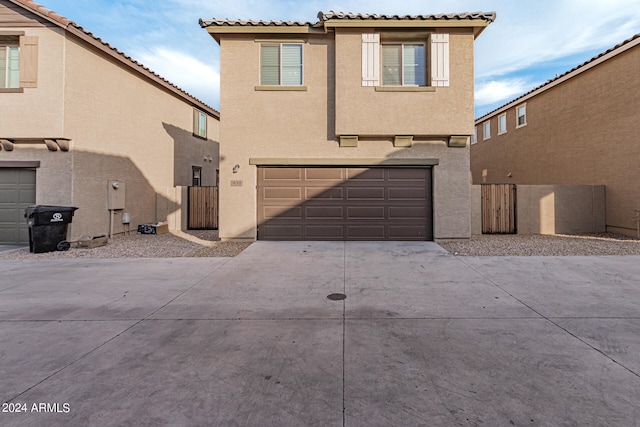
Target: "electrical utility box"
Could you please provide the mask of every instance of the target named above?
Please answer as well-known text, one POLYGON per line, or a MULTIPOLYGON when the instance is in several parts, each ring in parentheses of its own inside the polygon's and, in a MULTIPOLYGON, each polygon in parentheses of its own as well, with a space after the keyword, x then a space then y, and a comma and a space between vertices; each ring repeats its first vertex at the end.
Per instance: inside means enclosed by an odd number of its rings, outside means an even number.
POLYGON ((124 182, 118 181, 108 181, 108 210, 121 210, 125 208, 125 200, 126 186, 124 182))

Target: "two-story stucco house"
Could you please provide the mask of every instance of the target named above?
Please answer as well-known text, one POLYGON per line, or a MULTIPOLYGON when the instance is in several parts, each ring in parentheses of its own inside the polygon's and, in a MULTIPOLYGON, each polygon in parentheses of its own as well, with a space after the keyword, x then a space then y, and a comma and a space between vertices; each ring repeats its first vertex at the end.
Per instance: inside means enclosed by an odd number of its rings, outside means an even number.
POLYGON ((222 121, 221 125, 220 200, 220 238, 225 239, 321 240, 424 240, 470 238, 469 136, 473 133, 474 84, 474 40, 495 18, 495 13, 468 13, 445 15, 397 16, 320 12, 318 22, 249 21, 221 19, 201 19, 200 23, 220 45, 222 121))
POLYGON ((636 236, 638 232, 638 215, 640 211, 640 118, 640 45, 640 33, 487 114, 476 120, 476 138, 471 147, 471 170, 474 184, 488 184, 505 183, 543 185, 558 184, 563 185, 596 184, 605 186, 606 231, 636 236))
POLYGON ((23 209, 30 204, 46 204, 78 207, 71 225, 70 236, 106 234, 110 230, 113 212, 113 233, 123 232, 122 213, 129 213, 131 224, 167 221, 173 229, 183 228, 186 216, 180 214, 187 202, 182 186, 199 185, 215 185, 218 156, 219 113, 73 22, 29 0, 0 0, 0 244, 28 243, 28 231, 23 209), (118 205, 109 205, 113 181, 118 182, 118 205))

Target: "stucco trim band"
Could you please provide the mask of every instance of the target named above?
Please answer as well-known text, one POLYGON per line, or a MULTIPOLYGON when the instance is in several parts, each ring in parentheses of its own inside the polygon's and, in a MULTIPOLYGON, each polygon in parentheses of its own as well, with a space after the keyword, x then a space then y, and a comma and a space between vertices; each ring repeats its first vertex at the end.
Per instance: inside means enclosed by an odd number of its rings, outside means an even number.
POLYGON ((284 86, 281 85, 277 86, 256 86, 254 87, 255 91, 308 91, 308 90, 307 86, 284 86))
POLYGON ((429 158, 334 158, 250 158, 248 164, 258 166, 357 166, 380 167, 403 166, 434 166, 439 164, 439 159, 429 158))
POLYGON ((376 92, 435 92, 436 88, 432 86, 376 86, 375 89, 376 92))

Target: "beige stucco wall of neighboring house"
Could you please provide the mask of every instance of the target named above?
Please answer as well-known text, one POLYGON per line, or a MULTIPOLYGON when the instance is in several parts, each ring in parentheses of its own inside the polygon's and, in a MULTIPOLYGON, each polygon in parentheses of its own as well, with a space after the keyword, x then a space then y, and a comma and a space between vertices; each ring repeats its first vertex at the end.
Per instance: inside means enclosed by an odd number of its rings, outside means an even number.
MULTIPOLYGON (((393 136, 401 133, 392 116, 377 119, 387 124, 381 127, 370 121, 370 127, 361 127, 356 130, 367 136, 375 134, 376 138, 361 137, 357 147, 339 147, 336 125, 342 119, 340 112, 336 111, 337 97, 344 102, 343 83, 336 83, 336 46, 332 32, 325 35, 290 35, 291 39, 299 40, 304 36, 304 91, 277 91, 255 90, 259 83, 259 40, 265 40, 265 35, 220 35, 221 91, 221 110, 225 113, 221 123, 220 182, 220 235, 222 239, 256 239, 256 198, 257 168, 249 163, 252 158, 326 159, 330 165, 331 159, 387 158, 429 158, 439 160, 433 171, 434 205, 434 238, 466 238, 470 237, 469 172, 469 147, 456 148, 447 146, 447 136, 455 132, 471 134, 473 124, 471 67, 472 62, 473 36, 454 37, 454 49, 471 62, 467 67, 455 65, 451 85, 461 84, 468 94, 451 101, 468 104, 468 111, 455 108, 447 120, 448 126, 439 126, 425 117, 420 126, 413 124, 411 130, 417 135, 411 148, 393 147, 393 136), (240 166, 233 174, 234 165, 240 166)), ((396 92, 375 93, 375 100, 364 99, 357 105, 358 109, 376 108, 380 104, 386 103, 409 112, 415 119, 425 111, 411 112, 412 106, 397 101, 396 92)), ((374 88, 362 88, 359 80, 355 82, 350 77, 344 85, 354 87, 349 90, 374 92, 374 88)), ((457 89, 444 88, 437 96, 445 97, 447 93, 457 93, 457 89)), ((360 73, 360 62, 348 61, 360 73)), ((352 43, 351 36, 346 36, 346 43, 352 43)), ((280 34, 276 38, 281 41, 285 36, 280 34)), ((357 61, 362 57, 358 49, 357 61)))
POLYGON ((67 38, 65 62, 65 135, 71 138, 74 174, 73 203, 80 208, 74 219, 73 233, 94 235, 108 232, 110 215, 107 204, 108 181, 120 181, 126 184, 125 210, 116 211, 114 234, 123 231, 120 214, 130 212, 132 229, 138 224, 165 221, 179 209, 175 199, 174 185, 190 185, 190 177, 174 176, 177 161, 191 172, 191 165, 202 166, 206 184, 213 185, 217 158, 218 120, 209 120, 209 141, 193 137, 193 107, 155 84, 151 84, 137 73, 96 49, 88 49, 83 42, 71 35, 67 38), (175 156, 176 144, 185 149, 183 153, 175 156), (205 155, 210 156, 214 161, 204 161, 205 155))
POLYGON ((186 186, 192 185, 192 166, 202 167, 202 185, 215 185, 219 145, 219 120, 208 115, 206 140, 193 135, 194 107, 203 108, 197 101, 177 95, 161 85, 144 77, 145 71, 137 70, 100 49, 110 49, 86 34, 76 35, 77 28, 71 26, 66 30, 54 22, 37 15, 24 7, 2 1, 0 5, 0 32, 38 38, 38 70, 36 87, 26 87, 18 91, 0 91, 0 137, 15 141, 12 151, 0 150, 0 160, 13 167, 21 167, 19 162, 40 162, 36 172, 36 204, 78 206, 68 237, 75 240, 82 234, 95 235, 108 233, 110 218, 107 203, 108 182, 114 180, 125 183, 126 205, 124 210, 116 211, 114 233, 124 231, 121 214, 127 211, 131 216, 131 228, 135 231, 136 224, 167 221, 172 229, 186 228, 186 216, 180 215, 186 208, 186 186), (50 138, 69 138, 70 151, 49 151, 43 142, 50 138))
POLYGON ((527 125, 516 130, 515 105, 507 110, 507 133, 497 136, 498 114, 477 121, 478 142, 471 147, 471 167, 473 183, 560 184, 598 184, 606 186, 606 226, 608 231, 636 235, 635 209, 640 209, 640 169, 637 162, 640 157, 640 99, 637 95, 640 90, 640 73, 628 72, 640 67, 640 46, 637 45, 565 81, 526 100, 527 125), (483 122, 491 120, 491 138, 483 141, 483 122))
MULTIPOLYGON (((363 87, 361 83, 362 30, 352 29, 336 29, 336 65, 335 69, 336 117, 336 135, 470 135, 473 131, 473 61, 474 37, 471 29, 440 28, 437 32, 449 34, 450 87, 435 87, 433 92, 382 92, 373 87, 363 87)), ((398 36, 398 40, 424 42, 428 48, 428 33, 424 33, 417 40, 413 34, 405 39, 398 36)), ((384 31, 380 36, 382 44, 386 40, 384 31)))

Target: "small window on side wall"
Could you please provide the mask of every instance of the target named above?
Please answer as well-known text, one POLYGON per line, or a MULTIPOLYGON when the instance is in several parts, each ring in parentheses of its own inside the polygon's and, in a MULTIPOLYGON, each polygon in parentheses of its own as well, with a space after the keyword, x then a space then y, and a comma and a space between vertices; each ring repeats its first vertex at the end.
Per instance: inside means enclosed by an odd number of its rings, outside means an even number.
POLYGON ((498 117, 498 135, 503 134, 507 132, 507 122, 506 113, 502 114, 498 117))
POLYGON ((490 125, 490 121, 486 121, 488 122, 484 122, 483 127, 483 140, 485 140, 490 139, 491 135, 490 125))
POLYGON ((516 108, 516 128, 519 128, 527 125, 526 110, 526 104, 524 104, 517 107, 516 108))
POLYGON ((193 166, 192 169, 192 186, 194 186, 198 187, 202 185, 201 177, 202 171, 202 167, 197 166, 193 166))
POLYGON ((207 115, 199 110, 194 110, 193 135, 203 138, 207 139, 207 115))
POLYGON ((477 126, 474 126, 474 130, 471 139, 471 144, 473 144, 477 143, 477 126))

